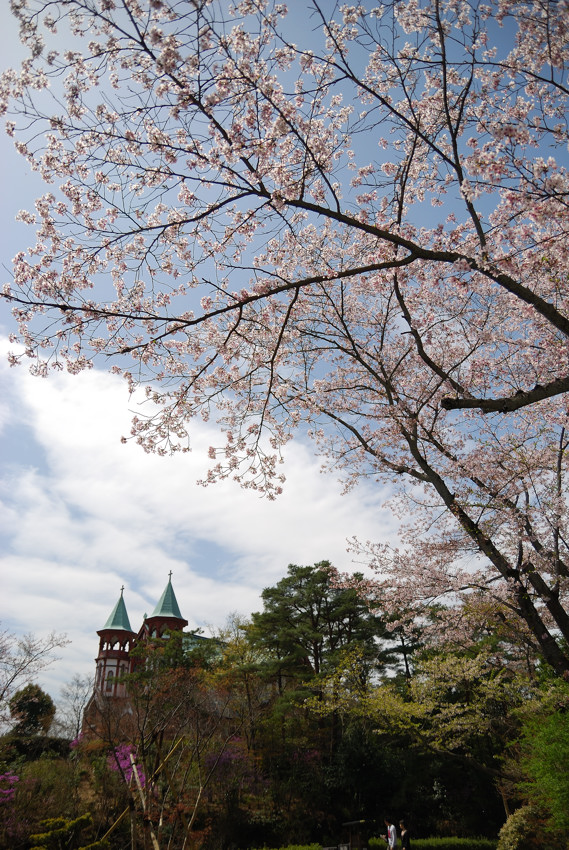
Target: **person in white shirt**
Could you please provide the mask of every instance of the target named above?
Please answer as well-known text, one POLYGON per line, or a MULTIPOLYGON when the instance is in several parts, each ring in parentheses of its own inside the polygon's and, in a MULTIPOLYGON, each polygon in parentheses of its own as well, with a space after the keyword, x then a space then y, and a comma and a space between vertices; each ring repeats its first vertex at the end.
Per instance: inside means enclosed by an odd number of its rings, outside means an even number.
POLYGON ((387 833, 384 837, 387 843, 388 850, 394 850, 397 846, 397 835, 396 828, 389 818, 384 821, 387 829, 387 833))

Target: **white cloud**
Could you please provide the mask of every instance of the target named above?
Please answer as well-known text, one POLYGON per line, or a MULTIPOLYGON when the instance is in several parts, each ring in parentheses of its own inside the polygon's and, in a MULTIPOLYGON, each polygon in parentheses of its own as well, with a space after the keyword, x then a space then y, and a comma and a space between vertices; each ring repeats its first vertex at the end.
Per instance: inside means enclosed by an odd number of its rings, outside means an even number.
POLYGON ((149 455, 133 444, 121 445, 120 436, 129 430, 130 414, 125 385, 120 379, 96 370, 79 376, 55 375, 46 380, 33 378, 22 368, 9 370, 3 357, 7 345, 0 347, 0 378, 3 398, 10 398, 10 411, 0 418, 4 462, 0 491, 0 531, 6 540, 0 561, 8 602, 1 617, 13 631, 47 633, 53 629, 67 632, 73 643, 42 680, 56 697, 61 684, 77 673, 91 673, 97 648, 96 629, 101 628, 117 599, 122 583, 132 627, 138 629, 144 613, 153 610, 171 571, 180 608, 192 626, 221 626, 233 611, 246 615, 260 608, 260 590, 279 581, 289 563, 311 563, 328 557, 339 569, 353 569, 345 541, 354 535, 367 539, 393 537, 395 529, 389 514, 381 510, 382 493, 365 485, 343 497, 334 478, 322 475, 309 447, 294 442, 288 446, 285 495, 271 503, 229 481, 205 489, 195 484, 207 467, 207 446, 216 441, 210 427, 196 421, 192 431, 193 453, 164 459, 149 455))

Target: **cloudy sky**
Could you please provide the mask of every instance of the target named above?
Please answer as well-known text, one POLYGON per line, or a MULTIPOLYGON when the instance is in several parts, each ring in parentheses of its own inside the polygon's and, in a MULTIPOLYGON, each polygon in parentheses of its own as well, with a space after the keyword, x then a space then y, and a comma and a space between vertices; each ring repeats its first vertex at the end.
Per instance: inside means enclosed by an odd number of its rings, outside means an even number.
POLYGON ((134 444, 121 445, 120 437, 129 427, 129 403, 122 380, 96 370, 75 378, 65 375, 41 379, 30 377, 24 368, 9 369, 4 355, 9 347, 4 340, 0 348, 0 416, 2 444, 0 495, 1 573, 3 577, 2 620, 9 629, 19 633, 30 630, 40 634, 55 629, 66 632, 73 642, 41 681, 57 696, 58 687, 75 673, 90 674, 97 645, 96 630, 104 625, 124 582, 126 603, 133 628, 138 629, 144 612, 150 613, 164 588, 170 570, 181 611, 193 627, 222 626, 231 611, 246 615, 260 608, 259 592, 284 576, 288 563, 311 563, 328 557, 339 569, 355 568, 345 542, 351 536, 377 539, 392 533, 390 516, 381 510, 381 493, 363 487, 344 497, 334 477, 322 475, 309 447, 297 442, 288 449, 286 493, 276 502, 268 502, 230 482, 204 489, 194 483, 206 468, 211 432, 200 424, 193 430, 193 454, 168 458, 146 455, 134 444))
MULTIPOLYGON (((277 502, 268 502, 230 482, 204 489, 194 483, 207 471, 207 446, 219 442, 207 426, 197 423, 192 432, 193 453, 172 458, 149 457, 133 444, 121 445, 120 436, 128 433, 132 404, 122 380, 101 371, 42 379, 31 377, 23 367, 12 369, 7 365, 8 333, 14 329, 8 308, 0 303, 0 572, 2 584, 0 615, 2 626, 17 634, 65 632, 72 641, 55 664, 38 679, 54 698, 75 673, 91 674, 98 643, 96 630, 103 626, 123 586, 132 627, 137 630, 145 612, 152 612, 171 571, 180 609, 192 627, 219 628, 233 611, 246 616, 261 607, 259 592, 282 578, 289 563, 307 564, 327 558, 342 570, 362 569, 346 550, 348 537, 381 540, 394 535, 393 519, 381 506, 386 494, 365 485, 345 496, 334 476, 322 476, 310 446, 299 442, 288 446, 285 493, 277 502)), ((0 157, 2 196, 0 216, 2 284, 10 278, 11 257, 33 242, 33 233, 13 219, 19 208, 30 208, 43 187, 5 137, 0 135, 0 157)), ((17 63, 17 33, 4 3, 1 13, 0 54, 4 67, 17 63)))

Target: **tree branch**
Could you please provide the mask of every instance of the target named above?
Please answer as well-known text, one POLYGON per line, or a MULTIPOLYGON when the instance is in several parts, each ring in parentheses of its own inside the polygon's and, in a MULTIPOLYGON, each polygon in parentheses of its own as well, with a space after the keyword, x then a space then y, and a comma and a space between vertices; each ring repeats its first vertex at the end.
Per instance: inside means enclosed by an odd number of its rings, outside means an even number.
POLYGON ((524 407, 569 391, 569 375, 562 378, 558 378, 545 385, 537 384, 533 389, 526 391, 518 390, 513 396, 494 399, 471 398, 465 399, 446 397, 441 400, 441 407, 446 410, 478 409, 485 413, 497 412, 502 413, 509 413, 524 407))

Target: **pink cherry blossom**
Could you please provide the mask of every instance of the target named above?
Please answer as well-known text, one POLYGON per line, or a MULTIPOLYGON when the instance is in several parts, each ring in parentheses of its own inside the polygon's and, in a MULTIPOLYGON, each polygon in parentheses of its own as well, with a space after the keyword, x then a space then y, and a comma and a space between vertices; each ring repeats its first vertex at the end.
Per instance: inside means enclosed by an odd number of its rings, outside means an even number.
POLYGON ((21 0, 13 4, 30 57, 0 81, 0 108, 17 148, 51 188, 19 217, 37 229, 37 244, 14 258, 14 280, 1 296, 12 304, 22 346, 10 362, 30 357, 38 376, 63 367, 76 373, 107 356, 120 361, 130 391, 145 384, 152 411, 133 420, 131 438, 157 454, 188 449, 192 417, 214 418, 231 438, 208 451, 213 464, 204 482, 227 476, 272 498, 282 489, 281 450, 298 426, 309 428, 326 462, 351 488, 361 479, 390 483, 404 527, 401 552, 368 546, 384 591, 417 613, 431 601, 483 593, 509 608, 527 627, 529 639, 560 674, 569 668, 562 638, 569 641, 566 483, 569 370, 567 121, 569 20, 564 3, 503 0, 480 4, 453 0, 400 0, 372 8, 345 5, 327 17, 322 4, 305 4, 291 12, 269 0, 227 3, 107 2, 21 0), (59 52, 62 32, 69 50, 59 52))

